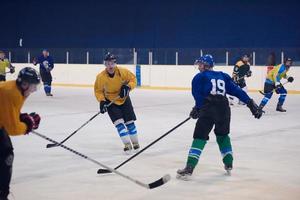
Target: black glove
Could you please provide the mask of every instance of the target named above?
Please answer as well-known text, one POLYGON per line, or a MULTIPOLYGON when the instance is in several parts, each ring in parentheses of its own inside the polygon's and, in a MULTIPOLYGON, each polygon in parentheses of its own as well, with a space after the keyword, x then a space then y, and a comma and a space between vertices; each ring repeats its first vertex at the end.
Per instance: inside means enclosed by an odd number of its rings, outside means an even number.
POLYGON ((294 78, 292 77, 288 77, 287 81, 288 79, 288 82, 293 82, 294 80, 294 78))
POLYGON ((252 71, 250 69, 246 74, 247 78, 248 77, 252 76, 252 71))
POLYGON ((255 118, 259 119, 262 115, 263 112, 261 108, 259 108, 257 104, 252 100, 254 99, 252 99, 248 102, 247 106, 250 110, 254 116, 255 118))
POLYGON ((190 116, 192 119, 196 119, 199 118, 200 114, 200 109, 199 109, 195 107, 194 106, 191 112, 190 111, 190 116))
POLYGON ((107 110, 108 102, 106 101, 101 101, 100 104, 100 113, 103 114, 106 112, 107 112, 107 110))
POLYGON ((10 72, 11 74, 15 72, 15 67, 13 66, 10 67, 10 72))
POLYGON ((127 85, 122 85, 120 91, 119 95, 121 99, 122 98, 123 98, 129 95, 130 87, 127 85))

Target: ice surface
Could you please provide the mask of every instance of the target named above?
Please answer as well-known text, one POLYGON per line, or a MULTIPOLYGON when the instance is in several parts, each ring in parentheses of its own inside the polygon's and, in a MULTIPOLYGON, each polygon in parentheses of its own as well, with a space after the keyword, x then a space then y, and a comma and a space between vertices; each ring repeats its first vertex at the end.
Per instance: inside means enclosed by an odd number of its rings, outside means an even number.
MULTIPOLYGON (((288 113, 279 113, 275 111, 277 99, 275 94, 266 107, 266 114, 259 120, 253 118, 247 107, 243 106, 232 107, 231 135, 234 153, 234 169, 231 177, 226 176, 213 132, 193 175, 193 179, 188 182, 175 179, 177 169, 184 167, 189 147, 191 143, 195 120, 191 120, 140 155, 119 169, 119 171, 148 184, 170 172, 172 177, 171 181, 159 188, 152 190, 145 189, 115 174, 103 175, 97 175, 98 166, 59 147, 49 149, 45 148, 47 141, 34 135, 16 137, 12 137, 15 150, 15 159, 11 189, 13 195, 12 199, 21 200, 98 200, 113 199, 117 200, 138 199, 151 200, 168 199, 172 200, 193 199, 233 200, 258 199, 300 199, 300 124, 299 120, 300 106, 300 95, 288 95, 285 107, 288 113)), ((38 132, 58 141, 62 140, 79 127, 98 111, 98 104, 93 94, 93 88, 68 88, 58 87, 53 89, 54 97, 46 97, 41 90, 29 97, 24 107, 23 112, 35 111, 41 115, 42 119, 38 132)), ((193 100, 189 91, 167 91, 138 89, 132 92, 131 97, 138 119, 136 123, 142 148, 182 121, 186 119, 193 105, 193 100)), ((107 114, 96 118, 64 144, 113 168, 129 157, 122 152, 123 147, 118 135, 107 114)), ((249 94, 259 103, 262 98, 261 94, 249 94)))

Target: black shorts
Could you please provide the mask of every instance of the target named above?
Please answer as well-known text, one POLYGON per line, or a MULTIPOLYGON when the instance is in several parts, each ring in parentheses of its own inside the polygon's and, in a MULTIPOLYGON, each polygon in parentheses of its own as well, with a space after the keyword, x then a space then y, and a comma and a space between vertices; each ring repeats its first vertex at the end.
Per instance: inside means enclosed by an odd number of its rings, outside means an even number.
POLYGON ((265 82, 264 87, 264 93, 271 93, 275 87, 275 86, 276 85, 265 82))
POLYGON ((136 119, 136 118, 131 101, 129 96, 128 96, 125 101, 124 104, 120 105, 112 104, 112 105, 108 107, 108 113, 110 117, 112 122, 114 123, 115 121, 119 119, 123 119, 125 123, 131 121, 135 121, 136 119))
POLYGON ((45 70, 40 70, 40 74, 42 79, 42 82, 45 84, 51 85, 52 80, 52 76, 50 72, 48 72, 45 70))
POLYGON ((2 75, 0 75, 0 81, 6 81, 6 76, 2 75))
POLYGON ((224 136, 229 134, 230 130, 230 123, 231 113, 227 98, 223 96, 218 95, 209 100, 206 100, 202 109, 201 110, 201 114, 196 123, 195 129, 194 132, 194 139, 198 139, 207 140, 209 139, 209 134, 214 126, 215 126, 214 131, 217 136, 224 136))

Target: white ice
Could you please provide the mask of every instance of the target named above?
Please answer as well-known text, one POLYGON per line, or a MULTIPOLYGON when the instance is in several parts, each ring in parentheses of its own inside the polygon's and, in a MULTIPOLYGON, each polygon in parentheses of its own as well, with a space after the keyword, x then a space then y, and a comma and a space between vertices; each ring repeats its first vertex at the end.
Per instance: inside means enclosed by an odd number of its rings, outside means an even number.
MULTIPOLYGON (((27 136, 12 137, 15 153, 13 176, 11 186, 12 195, 11 199, 22 200, 103 200, 107 199, 124 200, 153 200, 168 199, 172 200, 193 199, 233 200, 258 199, 262 200, 291 199, 300 200, 300 124, 299 120, 300 106, 300 95, 288 95, 285 106, 287 113, 279 113, 275 111, 277 99, 275 94, 266 107, 266 113, 260 120, 254 119, 247 107, 243 106, 232 107, 231 135, 234 153, 234 168, 231 177, 225 175, 214 133, 210 133, 210 140, 206 146, 191 181, 182 181, 175 178, 177 169, 184 167, 191 141, 196 120, 189 121, 131 161, 120 168, 119 171, 143 182, 149 183, 168 173, 172 176, 172 180, 165 185, 153 190, 147 190, 115 174, 100 175, 96 173, 100 167, 59 147, 49 149, 45 148, 47 141, 32 134, 27 136)), ((30 97, 24 105, 23 112, 30 112, 34 111, 40 114, 42 118, 40 127, 37 131, 59 142, 79 127, 98 111, 98 104, 93 94, 93 88, 69 88, 57 87, 53 89, 54 97, 46 97, 41 90, 30 97)), ((142 148, 188 117, 189 112, 193 105, 193 100, 189 91, 167 91, 138 89, 132 92, 131 97, 138 119, 136 123, 142 148)), ((115 167, 129 157, 123 153, 120 139, 107 114, 97 117, 64 144, 98 161, 111 167, 115 167)), ((249 93, 259 103, 262 98, 261 94, 249 93)))

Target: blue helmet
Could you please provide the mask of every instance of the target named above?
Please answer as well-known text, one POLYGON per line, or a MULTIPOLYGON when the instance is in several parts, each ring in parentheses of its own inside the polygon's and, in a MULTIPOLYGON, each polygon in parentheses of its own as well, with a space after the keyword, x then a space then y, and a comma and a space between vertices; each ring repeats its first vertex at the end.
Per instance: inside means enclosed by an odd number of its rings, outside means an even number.
POLYGON ((202 63, 207 66, 211 68, 214 66, 214 61, 212 55, 208 54, 205 55, 200 57, 201 58, 196 59, 195 64, 202 63))

